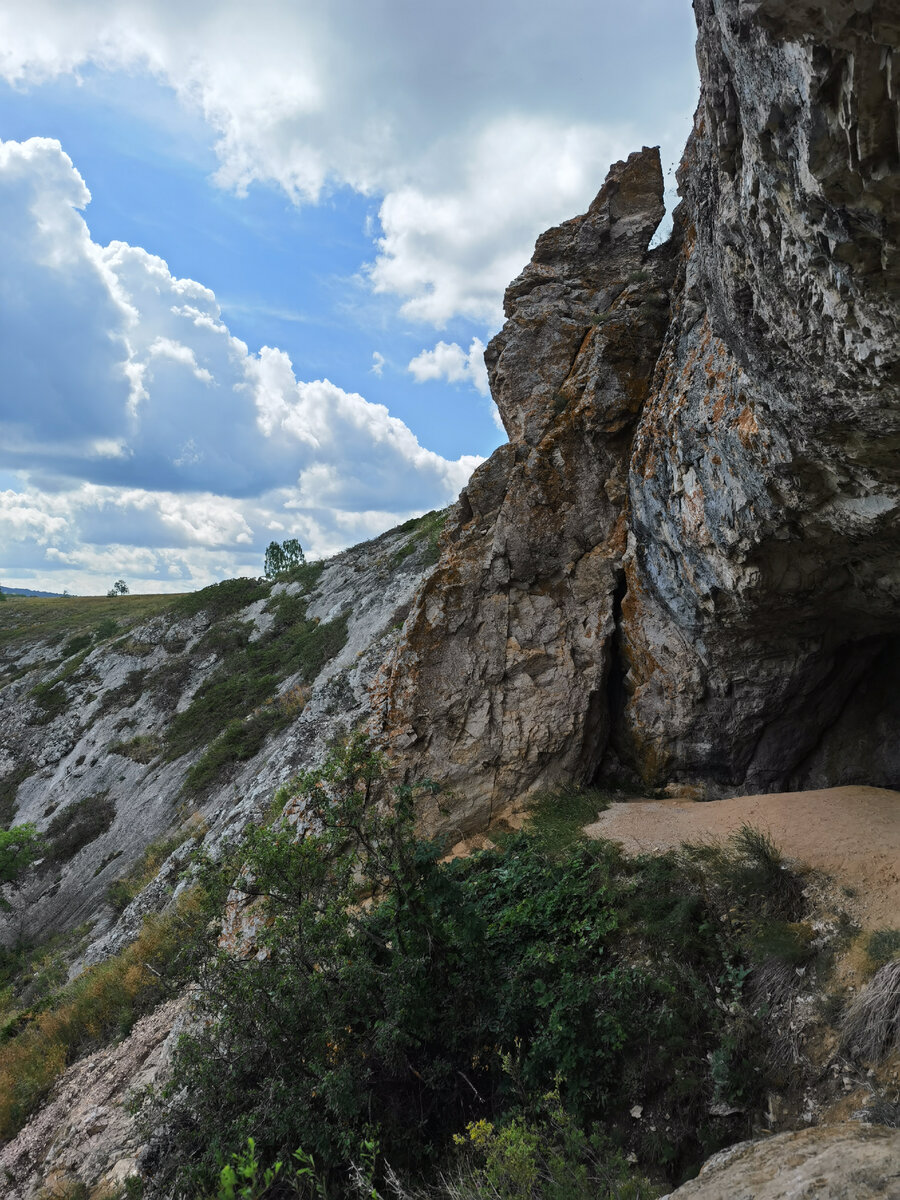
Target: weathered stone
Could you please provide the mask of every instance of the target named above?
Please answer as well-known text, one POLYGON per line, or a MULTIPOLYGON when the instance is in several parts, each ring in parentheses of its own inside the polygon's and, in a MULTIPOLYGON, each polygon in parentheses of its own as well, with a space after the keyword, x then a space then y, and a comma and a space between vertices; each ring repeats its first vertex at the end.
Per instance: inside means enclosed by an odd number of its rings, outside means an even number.
POLYGON ((510 287, 505 299, 509 319, 486 353, 493 389, 512 440, 476 471, 447 524, 439 566, 420 591, 386 681, 382 704, 394 747, 420 775, 443 779, 447 789, 426 823, 442 824, 442 809, 449 809, 451 824, 463 832, 490 819, 497 806, 527 788, 590 772, 608 737, 607 681, 626 533, 622 510, 631 438, 664 336, 674 259, 668 247, 648 252, 649 241, 663 214, 659 152, 647 149, 616 165, 588 212, 539 238, 534 261, 510 287))

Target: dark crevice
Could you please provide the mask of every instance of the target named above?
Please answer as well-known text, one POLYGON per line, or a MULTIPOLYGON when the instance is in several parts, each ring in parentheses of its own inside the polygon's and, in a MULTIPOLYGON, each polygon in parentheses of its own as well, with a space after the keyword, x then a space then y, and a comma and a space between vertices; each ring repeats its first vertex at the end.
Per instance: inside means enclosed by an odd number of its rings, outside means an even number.
POLYGON ((606 673, 604 702, 605 734, 602 744, 597 743, 590 776, 592 784, 607 782, 621 783, 623 774, 630 778, 632 772, 623 765, 620 753, 620 734, 627 700, 626 680, 627 666, 624 653, 623 604, 627 591, 627 580, 624 570, 620 570, 612 597, 613 631, 609 641, 609 661, 606 673))

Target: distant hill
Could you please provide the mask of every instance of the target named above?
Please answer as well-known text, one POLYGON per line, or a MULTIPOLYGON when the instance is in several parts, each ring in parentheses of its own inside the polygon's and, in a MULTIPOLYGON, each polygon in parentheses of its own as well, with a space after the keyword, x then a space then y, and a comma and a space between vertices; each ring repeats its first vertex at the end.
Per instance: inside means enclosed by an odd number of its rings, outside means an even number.
POLYGON ((27 597, 50 598, 59 598, 63 594, 30 589, 0 586, 0 592, 7 594, 27 597))

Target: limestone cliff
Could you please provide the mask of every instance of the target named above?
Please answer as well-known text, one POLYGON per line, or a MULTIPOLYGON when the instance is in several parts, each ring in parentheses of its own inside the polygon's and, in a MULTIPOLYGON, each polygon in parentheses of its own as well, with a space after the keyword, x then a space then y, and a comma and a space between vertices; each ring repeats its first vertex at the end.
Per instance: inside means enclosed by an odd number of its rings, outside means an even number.
POLYGON ((702 92, 679 176, 682 199, 667 243, 648 249, 663 212, 659 153, 646 148, 614 166, 589 211, 540 237, 532 261, 505 293, 506 324, 485 352, 492 390, 511 440, 473 474, 445 531, 441 561, 421 589, 379 693, 383 728, 411 774, 441 776, 457 791, 450 822, 475 829, 521 792, 568 778, 629 771, 649 786, 687 780, 717 790, 768 790, 854 781, 891 785, 900 777, 900 711, 895 684, 900 656, 900 439, 898 297, 899 18, 893 4, 823 0, 801 8, 778 0, 695 0, 702 92))

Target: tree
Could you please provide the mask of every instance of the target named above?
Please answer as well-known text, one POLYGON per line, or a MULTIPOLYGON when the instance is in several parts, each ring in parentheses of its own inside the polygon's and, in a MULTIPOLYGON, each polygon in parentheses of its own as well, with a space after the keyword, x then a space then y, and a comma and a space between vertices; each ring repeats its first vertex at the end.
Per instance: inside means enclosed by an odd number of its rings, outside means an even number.
POLYGON ((267 578, 273 578, 305 563, 305 556, 300 543, 296 538, 289 538, 280 544, 275 541, 271 541, 265 552, 264 573, 267 578))
POLYGON ((107 597, 112 597, 120 595, 124 595, 129 593, 129 588, 127 584, 123 579, 118 579, 107 592, 107 597))
MULTIPOLYGON (((28 823, 5 830, 0 830, 0 887, 7 884, 17 887, 27 867, 41 855, 43 839, 33 824, 28 823)), ((10 906, 8 901, 0 894, 0 911, 8 911, 10 906)))

